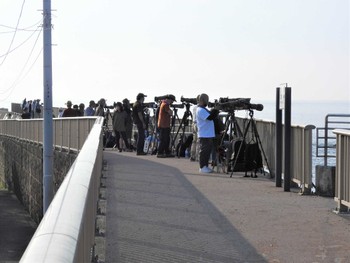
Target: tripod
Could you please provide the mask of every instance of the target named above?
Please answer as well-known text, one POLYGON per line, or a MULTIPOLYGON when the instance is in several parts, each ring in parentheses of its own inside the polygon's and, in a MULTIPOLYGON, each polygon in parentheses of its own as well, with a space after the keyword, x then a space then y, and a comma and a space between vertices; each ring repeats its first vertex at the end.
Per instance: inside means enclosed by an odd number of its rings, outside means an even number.
MULTIPOLYGON (((249 129, 251 126, 252 132, 252 138, 250 138, 256 142, 257 142, 257 146, 261 151, 263 155, 264 159, 265 162, 270 173, 271 173, 271 170, 264 150, 256 127, 256 124, 253 118, 254 112, 250 108, 249 113, 249 117, 250 117, 247 125, 245 129, 243 137, 242 142, 239 147, 237 154, 235 152, 235 159, 233 164, 231 173, 230 177, 232 177, 235 167, 237 163, 238 157, 243 150, 249 129)), ((248 172, 247 165, 247 160, 244 160, 245 164, 245 176, 247 176, 247 170, 248 172)), ((256 167, 256 163, 254 162, 255 163, 251 166, 255 166, 255 175, 254 177, 258 177, 256 175, 256 170, 260 167, 256 167)), ((261 158, 261 155, 262 154, 258 151, 260 155, 260 156, 257 156, 257 159, 261 158)), ((271 174, 270 177, 272 177, 271 174)), ((261 165, 262 167, 262 162, 261 165)))
POLYGON ((152 123, 150 136, 151 136, 149 143, 147 146, 147 148, 146 152, 148 153, 150 145, 150 143, 154 142, 153 143, 153 146, 151 152, 152 155, 156 153, 157 149, 157 142, 156 144, 157 138, 157 121, 158 121, 156 113, 156 108, 152 108, 153 110, 153 123, 152 123))
POLYGON ((220 146, 223 146, 226 134, 229 134, 229 140, 230 142, 233 138, 233 134, 234 135, 237 137, 243 137, 243 134, 239 126, 235 117, 235 113, 234 111, 230 111, 227 116, 227 117, 225 121, 225 129, 222 136, 220 143, 220 146))
MULTIPOLYGON (((176 139, 181 129, 180 144, 180 145, 184 142, 185 136, 185 130, 189 123, 188 122, 188 117, 190 117, 192 121, 193 118, 192 113, 190 110, 190 103, 186 103, 185 105, 186 109, 182 118, 180 124, 174 137, 171 144, 171 149, 174 149, 176 139)), ((180 157, 180 151, 178 151, 177 156, 180 157)), ((178 109, 173 109, 176 110, 178 109)))

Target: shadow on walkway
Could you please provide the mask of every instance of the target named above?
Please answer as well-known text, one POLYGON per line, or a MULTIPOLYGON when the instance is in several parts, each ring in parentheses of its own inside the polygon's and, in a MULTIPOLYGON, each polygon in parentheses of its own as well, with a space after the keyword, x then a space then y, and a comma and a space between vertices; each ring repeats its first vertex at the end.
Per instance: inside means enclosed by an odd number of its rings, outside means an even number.
POLYGON ((104 152, 104 158, 108 163, 106 183, 107 187, 107 200, 106 255, 106 262, 256 262, 267 262, 255 249, 212 203, 188 181, 182 172, 175 168, 145 159, 122 155, 111 152, 104 152))

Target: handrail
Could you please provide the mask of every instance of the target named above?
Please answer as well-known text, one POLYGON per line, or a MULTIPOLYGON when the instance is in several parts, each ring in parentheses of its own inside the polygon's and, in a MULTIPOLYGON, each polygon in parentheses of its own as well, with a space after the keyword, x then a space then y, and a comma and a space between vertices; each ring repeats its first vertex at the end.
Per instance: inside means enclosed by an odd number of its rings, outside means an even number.
MULTIPOLYGON (((311 191, 312 183, 312 130, 316 127, 312 125, 291 125, 292 130, 291 157, 291 180, 297 184, 301 185, 303 194, 311 191)), ((275 122, 261 119, 255 119, 256 125, 260 138, 263 138, 261 142, 271 169, 270 173, 275 174, 275 162, 276 150, 274 146, 275 136, 275 122)), ((244 127, 244 123, 247 119, 236 117, 238 124, 242 127, 244 127)), ((266 165, 265 161, 263 165, 266 165)))
POLYGON ((328 159, 331 158, 335 158, 336 156, 329 153, 329 149, 334 149, 337 147, 334 145, 330 145, 330 140, 336 142, 336 138, 334 137, 329 136, 329 132, 330 132, 336 129, 340 129, 349 128, 350 126, 350 114, 327 114, 325 118, 325 127, 323 128, 317 128, 317 137, 316 141, 317 149, 316 151, 317 157, 323 157, 324 159, 324 166, 328 166, 328 159), (319 154, 319 149, 323 149, 323 155, 319 154), (324 136, 320 136, 320 131, 321 131, 324 130, 324 136), (323 146, 320 145, 320 142, 323 138, 324 142, 323 146), (330 125, 330 124, 336 124, 331 126, 330 125))
POLYGON ((337 139, 336 150, 336 165, 335 188, 335 196, 334 198, 337 203, 337 212, 346 212, 350 211, 350 162, 349 164, 350 156, 350 130, 334 130, 333 133, 336 134, 337 139))
MULTIPOLYGON (((69 151, 72 150, 79 151, 83 144, 96 120, 97 117, 76 117, 72 118, 53 118, 53 144, 62 150, 65 149, 69 151)), ((15 138, 19 138, 35 143, 42 144, 43 138, 43 126, 42 119, 30 119, 26 120, 20 119, 16 119, 12 120, 0 120, 0 135, 3 135, 15 138)))
POLYGON ((95 223, 99 184, 99 181, 102 169, 102 143, 103 145, 102 132, 103 118, 99 117, 96 121, 77 158, 67 174, 64 180, 42 220, 22 257, 20 262, 91 262, 91 251, 94 243, 95 223))

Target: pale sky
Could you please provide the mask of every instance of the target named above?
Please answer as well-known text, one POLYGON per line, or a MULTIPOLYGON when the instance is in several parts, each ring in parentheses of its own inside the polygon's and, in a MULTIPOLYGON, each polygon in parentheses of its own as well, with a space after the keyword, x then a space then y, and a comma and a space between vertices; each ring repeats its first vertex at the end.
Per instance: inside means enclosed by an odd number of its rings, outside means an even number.
MULTIPOLYGON (((202 92, 209 94, 211 100, 220 97, 250 97, 253 103, 258 103, 262 100, 274 100, 276 87, 285 82, 292 88, 293 100, 350 100, 349 67, 349 37, 350 33, 349 18, 349 0, 128 0, 76 0, 72 1, 52 1, 53 15, 53 106, 63 106, 67 100, 72 100, 73 104, 86 103, 92 99, 96 101, 102 97, 106 98, 108 104, 127 98, 134 101, 138 91, 148 95, 146 101, 153 101, 153 97, 171 93, 179 99, 181 95, 193 97, 202 92)), ((34 0, 24 2, 22 15, 19 20, 23 0, 0 0, 0 107, 10 107, 10 102, 20 102, 25 98, 30 99, 43 98, 43 71, 41 50, 43 37, 40 33, 42 1, 34 0), (13 33, 19 19, 18 29, 28 28, 13 33), (15 50, 4 56, 11 49, 15 50)))

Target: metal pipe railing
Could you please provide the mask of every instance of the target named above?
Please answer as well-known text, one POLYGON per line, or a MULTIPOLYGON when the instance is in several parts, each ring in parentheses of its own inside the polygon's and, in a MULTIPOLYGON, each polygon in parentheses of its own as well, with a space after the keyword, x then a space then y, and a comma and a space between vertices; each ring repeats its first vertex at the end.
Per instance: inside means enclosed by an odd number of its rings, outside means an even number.
MULTIPOLYGON (((72 118, 53 118, 53 142, 54 146, 63 150, 63 149, 79 151, 83 144, 96 120, 97 117, 76 117, 72 118)), ((42 119, 31 119, 27 120, 17 119, 12 120, 0 120, 0 135, 3 135, 20 139, 36 143, 42 144, 43 140, 43 124, 42 119)))
MULTIPOLYGON (((291 180, 297 184, 301 185, 303 193, 310 192, 312 185, 312 130, 316 127, 312 125, 301 126, 299 125, 292 125, 291 144, 291 180)), ((256 125, 268 163, 271 170, 270 173, 275 174, 275 161, 276 151, 274 144, 276 134, 275 127, 275 122, 257 119, 255 119, 256 125)), ((248 119, 236 118, 240 126, 244 128, 244 123, 248 119)))
POLYGON ((350 129, 350 114, 327 114, 325 118, 325 128, 317 128, 317 141, 316 139, 317 147, 317 157, 324 157, 324 166, 328 166, 328 162, 329 158, 336 158, 335 154, 330 152, 333 149, 335 153, 336 145, 335 146, 336 141, 336 137, 332 136, 331 132, 336 129, 350 129), (323 154, 319 154, 319 150, 323 149, 323 154), (320 135, 323 130, 323 136, 320 135), (321 144, 323 140, 323 145, 321 144))
POLYGON ((336 165, 335 188, 335 198, 334 198, 337 203, 337 211, 342 212, 348 212, 350 209, 350 161, 349 163, 350 157, 350 130, 334 130, 334 134, 336 134, 337 141, 336 144, 336 165))
POLYGON ((102 132, 103 118, 99 117, 93 126, 77 158, 66 176, 41 222, 22 257, 20 262, 91 262, 92 258, 92 249, 94 244, 95 224, 98 196, 99 182, 102 170, 102 159, 103 143, 102 132))

